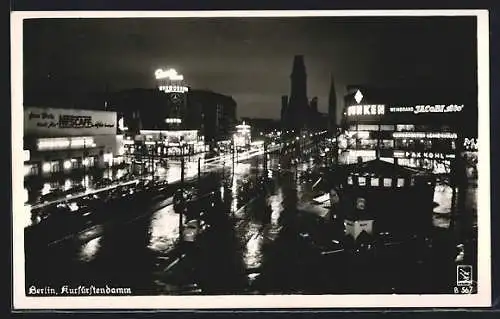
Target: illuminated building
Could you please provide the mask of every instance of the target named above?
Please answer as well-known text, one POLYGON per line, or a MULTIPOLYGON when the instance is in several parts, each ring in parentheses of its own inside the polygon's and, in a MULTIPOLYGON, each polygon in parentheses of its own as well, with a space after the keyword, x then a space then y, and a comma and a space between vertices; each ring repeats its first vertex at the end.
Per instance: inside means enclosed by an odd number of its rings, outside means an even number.
POLYGON ((161 157, 172 156, 189 155, 204 152, 207 150, 206 149, 203 136, 199 136, 197 130, 141 130, 139 135, 136 136, 135 141, 145 145, 155 146, 154 154, 161 157))
POLYGON ((169 95, 157 89, 133 89, 115 93, 110 101, 110 108, 123 114, 125 118, 125 124, 131 137, 140 134, 140 130, 198 130, 200 135, 204 137, 207 144, 212 144, 216 141, 230 138, 236 121, 236 103, 232 97, 209 91, 190 89, 186 94, 186 108, 179 119, 175 109, 171 113, 172 103, 169 95))
POLYGON ((123 136, 117 134, 117 112, 30 107, 24 107, 24 146, 25 154, 24 163, 26 176, 49 176, 55 174, 62 174, 86 168, 105 168, 120 164, 123 160, 124 149, 122 144, 123 136))
POLYGON ((241 124, 236 126, 236 131, 233 136, 233 141, 236 148, 237 149, 245 149, 251 146, 251 129, 250 125, 249 125, 244 122, 241 124))
POLYGON ((345 97, 345 105, 342 124, 345 131, 339 139, 339 146, 342 151, 340 161, 346 163, 355 163, 360 158, 364 161, 378 158, 401 165, 428 169, 438 173, 449 172, 454 158, 461 153, 464 138, 477 136, 477 104, 473 94, 468 94, 462 90, 434 90, 426 89, 414 90, 388 89, 384 90, 357 86, 350 86, 345 97))
POLYGON ((186 125, 183 124, 183 120, 186 116, 187 110, 187 94, 189 89, 184 80, 184 76, 182 74, 178 74, 175 69, 169 69, 165 70, 159 69, 155 71, 155 78, 157 81, 158 90, 167 95, 167 114, 164 119, 168 129, 185 129, 186 125))

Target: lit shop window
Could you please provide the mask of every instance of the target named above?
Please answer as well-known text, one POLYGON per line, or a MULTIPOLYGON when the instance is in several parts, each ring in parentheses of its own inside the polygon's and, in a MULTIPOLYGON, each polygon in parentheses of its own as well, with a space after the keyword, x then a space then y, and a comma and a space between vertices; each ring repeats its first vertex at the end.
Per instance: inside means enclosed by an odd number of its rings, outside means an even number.
POLYGON ((366 178, 364 177, 358 177, 358 182, 359 186, 366 186, 366 178))
POLYGON ((376 149, 377 145, 377 140, 373 140, 372 139, 368 140, 361 140, 360 143, 360 147, 361 149, 370 150, 376 149))
POLYGON ((357 138, 362 139, 368 139, 370 136, 370 132, 368 131, 359 131, 355 132, 357 138))
POLYGON ((348 177, 347 181, 348 185, 353 185, 353 177, 352 176, 348 176, 348 177))
POLYGON ((39 151, 47 150, 62 149, 73 148, 96 147, 94 141, 92 137, 76 137, 72 138, 47 138, 39 139, 37 143, 38 149, 39 151))
POLYGON ((24 176, 26 176, 30 175, 31 171, 31 165, 24 165, 24 176))
POLYGON ((72 168, 74 169, 78 169, 79 167, 79 163, 77 159, 73 159, 69 160, 71 161, 72 168))
POLYGON ((380 131, 394 131, 394 125, 380 125, 380 131))
POLYGON ((394 141, 392 140, 380 140, 380 148, 383 149, 390 149, 394 148, 394 141))
POLYGON ((47 173, 51 171, 51 163, 46 162, 42 164, 42 171, 43 173, 47 173))
POLYGON ((377 177, 372 177, 371 180, 371 186, 379 186, 379 178, 377 177))
POLYGON ((69 160, 65 160, 63 164, 63 168, 66 170, 68 170, 72 168, 72 162, 69 160))
POLYGON ((84 158, 82 162, 83 166, 87 167, 91 167, 94 166, 94 158, 92 157, 87 157, 89 158, 84 158))
POLYGON ((103 161, 108 163, 111 164, 112 164, 113 160, 113 154, 111 153, 106 153, 104 154, 103 155, 103 161))
POLYGON ((385 178, 383 179, 384 187, 391 187, 392 185, 392 179, 390 178, 385 178))
POLYGON ((413 125, 396 125, 396 131, 413 131, 415 130, 415 126, 413 125))
POLYGON ((404 185, 404 178, 398 178, 397 181, 397 187, 403 187, 404 185))
POLYGON ((357 126, 357 130, 362 131, 377 131, 379 130, 379 126, 377 125, 369 125, 361 124, 357 126))

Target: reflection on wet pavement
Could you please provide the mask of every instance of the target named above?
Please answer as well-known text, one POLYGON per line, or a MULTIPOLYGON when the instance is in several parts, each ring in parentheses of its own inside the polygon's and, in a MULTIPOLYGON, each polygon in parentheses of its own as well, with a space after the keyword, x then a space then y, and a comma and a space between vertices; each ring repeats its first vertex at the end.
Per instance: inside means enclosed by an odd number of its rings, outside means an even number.
POLYGON ((96 258, 96 254, 100 247, 100 245, 101 237, 97 237, 84 244, 81 249, 79 255, 78 260, 82 262, 87 263, 92 261, 96 258))
POLYGON ((168 251, 175 243, 179 237, 179 215, 174 212, 173 205, 169 205, 157 211, 152 215, 150 227, 149 231, 151 235, 150 244, 147 246, 151 249, 160 253, 168 251))
MULTIPOLYGON (((316 181, 297 181, 298 171, 276 171, 276 164, 269 163, 270 168, 274 170, 275 187, 264 197, 252 197, 249 202, 240 198, 242 180, 253 180, 256 175, 251 163, 236 163, 234 176, 225 172, 228 187, 220 192, 231 191, 233 196, 228 196, 226 216, 231 221, 208 232, 199 245, 188 246, 186 257, 177 260, 178 256, 172 257, 168 254, 177 243, 179 236, 179 217, 170 205, 144 213, 144 217, 121 227, 97 226, 78 234, 78 243, 72 242, 76 246, 67 245, 57 251, 62 268, 77 269, 90 278, 96 276, 111 281, 133 285, 145 293, 179 294, 184 293, 227 294, 232 292, 258 293, 267 292, 271 293, 280 286, 282 292, 299 292, 311 285, 324 285, 322 276, 328 277, 339 287, 349 287, 348 277, 329 273, 327 269, 308 268, 315 258, 311 250, 308 236, 312 236, 312 229, 317 229, 328 212, 328 207, 312 204, 310 200, 318 195, 310 189, 316 181), (302 275, 306 275, 311 282, 306 282, 302 275), (300 231, 305 234, 303 238, 297 235, 300 231), (68 265, 75 261, 79 266, 68 265)), ((447 189, 437 188, 435 198, 438 215, 446 216, 447 189)), ((347 261, 336 270, 348 274, 355 274, 347 261)), ((305 165, 300 164, 299 171, 310 169, 313 164, 305 165)), ((327 234, 332 231, 327 228, 321 228, 327 234)), ((221 186, 218 180, 217 189, 221 186)))

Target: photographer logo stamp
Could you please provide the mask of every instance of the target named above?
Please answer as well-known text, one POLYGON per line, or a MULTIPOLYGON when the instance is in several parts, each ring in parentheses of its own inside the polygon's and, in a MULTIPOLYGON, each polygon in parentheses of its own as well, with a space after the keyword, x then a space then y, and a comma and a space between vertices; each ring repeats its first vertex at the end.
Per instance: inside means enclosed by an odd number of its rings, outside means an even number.
POLYGON ((456 285, 462 287, 467 286, 471 286, 473 282, 472 279, 472 266, 470 265, 457 265, 457 280, 456 285))

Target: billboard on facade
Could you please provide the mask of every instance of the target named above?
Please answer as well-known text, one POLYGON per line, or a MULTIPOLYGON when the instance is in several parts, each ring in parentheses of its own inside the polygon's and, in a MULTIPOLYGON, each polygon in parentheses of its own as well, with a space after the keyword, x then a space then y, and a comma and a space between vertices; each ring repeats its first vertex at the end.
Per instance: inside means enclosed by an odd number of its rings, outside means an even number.
POLYGON ((24 107, 24 135, 31 135, 39 137, 76 136, 112 135, 116 134, 117 124, 117 116, 116 112, 68 109, 42 108, 38 107, 24 107))

